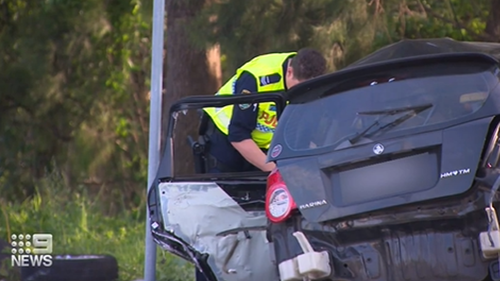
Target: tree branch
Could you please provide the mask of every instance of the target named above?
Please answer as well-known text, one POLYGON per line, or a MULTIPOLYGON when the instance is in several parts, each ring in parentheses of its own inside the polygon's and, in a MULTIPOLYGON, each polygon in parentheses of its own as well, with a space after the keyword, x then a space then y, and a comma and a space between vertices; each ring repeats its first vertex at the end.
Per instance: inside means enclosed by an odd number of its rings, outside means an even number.
POLYGON ((422 6, 427 14, 435 18, 447 23, 451 24, 456 28, 464 29, 465 30, 476 40, 480 41, 497 42, 498 39, 488 35, 479 34, 469 28, 461 23, 454 20, 449 19, 440 15, 435 12, 430 8, 425 6, 426 5, 422 5, 422 6))

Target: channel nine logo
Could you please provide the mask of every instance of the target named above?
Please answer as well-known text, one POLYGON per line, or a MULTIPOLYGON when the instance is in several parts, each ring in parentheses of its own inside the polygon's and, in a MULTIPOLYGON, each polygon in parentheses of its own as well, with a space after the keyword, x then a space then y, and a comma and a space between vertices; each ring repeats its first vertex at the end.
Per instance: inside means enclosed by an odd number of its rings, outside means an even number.
POLYGON ((11 262, 11 266, 24 267, 48 267, 52 266, 52 234, 47 234, 38 233, 34 234, 15 234, 11 235, 11 243, 12 249, 11 262))

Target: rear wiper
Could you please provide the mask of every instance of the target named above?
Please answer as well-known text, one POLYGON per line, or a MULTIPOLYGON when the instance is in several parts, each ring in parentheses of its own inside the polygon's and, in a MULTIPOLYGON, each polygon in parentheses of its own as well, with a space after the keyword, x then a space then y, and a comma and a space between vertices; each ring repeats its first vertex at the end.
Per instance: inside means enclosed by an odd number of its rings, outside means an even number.
POLYGON ((433 104, 428 104, 413 106, 404 107, 392 109, 373 111, 358 112, 357 115, 378 115, 383 114, 382 116, 361 132, 349 140, 352 145, 368 134, 369 130, 375 126, 380 125, 379 121, 380 122, 383 118, 400 113, 410 111, 406 114, 385 125, 380 127, 376 130, 370 133, 369 135, 377 134, 376 133, 385 129, 389 129, 394 127, 417 115, 419 113, 433 106, 433 104))

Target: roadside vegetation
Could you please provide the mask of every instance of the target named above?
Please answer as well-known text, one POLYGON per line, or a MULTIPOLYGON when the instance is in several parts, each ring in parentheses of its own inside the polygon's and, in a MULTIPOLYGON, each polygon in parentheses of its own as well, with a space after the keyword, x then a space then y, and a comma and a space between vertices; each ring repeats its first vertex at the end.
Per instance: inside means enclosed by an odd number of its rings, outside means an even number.
MULTIPOLYGON (((107 212, 99 197, 91 197, 86 193, 84 188, 74 191, 64 187, 59 177, 54 174, 40 181, 36 186, 36 192, 34 196, 21 203, 6 202, 0 198, 1 213, 0 220, 0 238, 9 237, 13 234, 42 232, 53 234, 54 254, 110 254, 118 259, 120 281, 129 281, 142 279, 144 272, 144 259, 145 201, 141 201, 138 206, 114 215, 102 215, 107 212)), ((192 280, 194 275, 191 265, 165 252, 158 248, 157 265, 157 281, 181 281, 192 280)), ((4 261, 2 270, 0 270, 0 280, 10 274, 8 280, 19 280, 10 278, 15 277, 16 271, 10 268, 10 259, 4 261)))

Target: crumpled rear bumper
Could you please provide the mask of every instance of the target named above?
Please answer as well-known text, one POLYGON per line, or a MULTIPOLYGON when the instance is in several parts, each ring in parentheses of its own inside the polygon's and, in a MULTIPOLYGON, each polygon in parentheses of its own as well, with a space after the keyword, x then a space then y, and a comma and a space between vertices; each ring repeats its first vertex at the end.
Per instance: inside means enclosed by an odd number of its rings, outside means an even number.
POLYGON ((152 231, 155 242, 164 249, 193 263, 212 281, 222 280, 229 281, 252 280, 278 280, 277 268, 272 258, 272 248, 266 237, 267 219, 263 211, 251 212, 244 210, 216 184, 211 182, 174 182, 170 183, 160 183, 158 187, 158 198, 162 223, 153 223, 152 231))
POLYGON ((332 271, 329 277, 321 280, 346 280, 359 281, 363 280, 392 281, 411 281, 415 280, 440 281, 446 280, 463 281, 478 281, 487 280, 491 267, 496 268, 499 263, 495 260, 485 260, 482 255, 478 239, 479 233, 488 228, 484 210, 478 210, 462 217, 449 217, 439 220, 397 224, 377 227, 353 228, 348 226, 344 229, 339 229, 338 225, 313 223, 308 222, 299 216, 294 217, 285 223, 271 225, 269 234, 272 238, 275 249, 276 260, 279 265, 304 253, 293 234, 296 230, 303 232, 316 252, 324 251, 329 252, 332 271))
POLYGON ((165 250, 177 256, 182 258, 187 261, 192 263, 204 274, 208 281, 216 281, 218 280, 207 261, 207 255, 204 255, 199 252, 173 233, 159 229, 159 225, 153 222, 152 229, 152 234, 154 242, 165 250))

